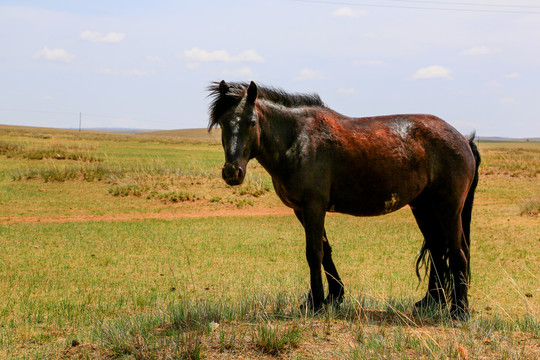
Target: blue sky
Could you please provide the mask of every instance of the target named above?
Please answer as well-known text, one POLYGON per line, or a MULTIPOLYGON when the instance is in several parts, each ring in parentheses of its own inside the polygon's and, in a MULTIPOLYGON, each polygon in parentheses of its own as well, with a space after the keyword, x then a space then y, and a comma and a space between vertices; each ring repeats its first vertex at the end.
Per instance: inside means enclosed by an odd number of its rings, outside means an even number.
POLYGON ((204 128, 208 120, 206 86, 213 81, 254 81, 294 92, 317 92, 329 107, 348 116, 367 116, 400 113, 430 113, 443 118, 463 133, 475 130, 481 136, 540 137, 540 1, 498 1, 496 6, 489 0, 423 1, 390 0, 384 1, 243 1, 61 1, 0 0, 0 124, 77 128, 81 112, 83 127, 120 127, 154 129, 204 128))

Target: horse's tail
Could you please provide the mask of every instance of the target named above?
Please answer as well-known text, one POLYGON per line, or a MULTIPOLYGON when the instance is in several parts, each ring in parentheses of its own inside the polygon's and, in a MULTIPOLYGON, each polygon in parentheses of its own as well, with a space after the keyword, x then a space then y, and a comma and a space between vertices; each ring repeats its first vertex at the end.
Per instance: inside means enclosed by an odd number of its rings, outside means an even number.
MULTIPOLYGON (((475 135, 474 131, 469 138, 469 145, 473 154, 475 161, 475 171, 474 178, 466 198, 462 212, 462 225, 464 236, 466 242, 467 248, 470 252, 470 246, 471 242, 470 235, 470 228, 472 215, 472 211, 474 198, 474 194, 478 183, 479 177, 479 167, 481 162, 481 158, 477 146, 474 142, 475 135)), ((470 259, 467 259, 468 268, 467 270, 469 279, 470 281, 470 259)))

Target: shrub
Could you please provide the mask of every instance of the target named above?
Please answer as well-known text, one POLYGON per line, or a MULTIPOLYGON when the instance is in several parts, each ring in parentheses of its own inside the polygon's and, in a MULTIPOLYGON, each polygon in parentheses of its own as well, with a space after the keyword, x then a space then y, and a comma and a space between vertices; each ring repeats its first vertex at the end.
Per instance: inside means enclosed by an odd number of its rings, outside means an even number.
POLYGON ((520 204, 520 215, 525 216, 538 216, 540 212, 540 198, 536 198, 534 199, 530 199, 520 204))
POLYGON ((255 338, 256 347, 264 353, 272 355, 277 355, 291 347, 297 347, 301 340, 301 332, 299 328, 295 326, 291 328, 282 329, 277 325, 268 324, 260 324, 257 328, 257 332, 255 338))

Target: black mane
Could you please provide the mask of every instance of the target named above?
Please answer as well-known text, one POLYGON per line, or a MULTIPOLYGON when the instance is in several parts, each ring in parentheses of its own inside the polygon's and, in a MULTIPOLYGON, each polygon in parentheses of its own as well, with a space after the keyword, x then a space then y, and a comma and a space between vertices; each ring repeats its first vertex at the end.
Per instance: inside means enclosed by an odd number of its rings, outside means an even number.
MULTIPOLYGON (((238 82, 228 83, 229 87, 229 91, 224 95, 221 94, 219 88, 220 82, 214 82, 207 88, 210 92, 209 97, 213 98, 209 108, 210 118, 208 128, 210 130, 215 127, 220 116, 232 106, 237 105, 245 95, 246 91, 250 83, 238 82)), ((281 89, 270 87, 257 85, 258 93, 258 98, 267 100, 283 106, 293 108, 303 106, 319 106, 326 107, 320 98, 318 94, 310 94, 288 93, 281 89)))

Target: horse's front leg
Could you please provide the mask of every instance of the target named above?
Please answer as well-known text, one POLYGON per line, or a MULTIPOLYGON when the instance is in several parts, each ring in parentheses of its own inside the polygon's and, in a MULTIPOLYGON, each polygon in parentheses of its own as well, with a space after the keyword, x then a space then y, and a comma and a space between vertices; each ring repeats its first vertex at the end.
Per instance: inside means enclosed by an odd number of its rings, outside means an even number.
POLYGON ((325 211, 325 207, 315 203, 302 207, 302 215, 306 238, 306 257, 310 270, 310 280, 311 288, 306 301, 303 307, 317 311, 322 308, 324 297, 324 293, 321 268, 323 257, 323 243, 325 211))
MULTIPOLYGON (((323 231, 323 252, 322 265, 327 279, 329 291, 328 295, 324 300, 324 304, 331 304, 337 306, 343 301, 344 291, 344 287, 332 258, 332 250, 325 229, 323 231)), ((295 210, 295 214, 304 228, 303 212, 299 210, 295 210)))

